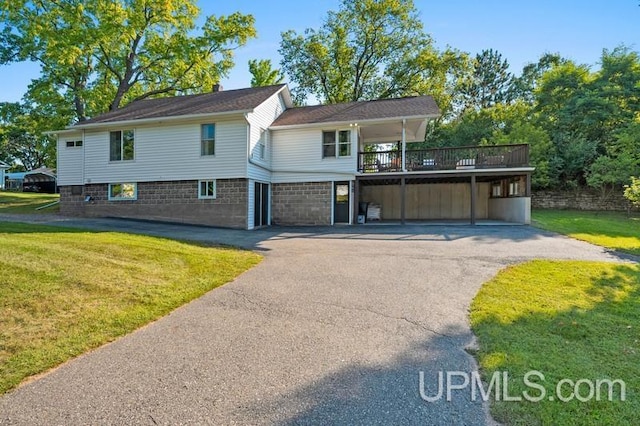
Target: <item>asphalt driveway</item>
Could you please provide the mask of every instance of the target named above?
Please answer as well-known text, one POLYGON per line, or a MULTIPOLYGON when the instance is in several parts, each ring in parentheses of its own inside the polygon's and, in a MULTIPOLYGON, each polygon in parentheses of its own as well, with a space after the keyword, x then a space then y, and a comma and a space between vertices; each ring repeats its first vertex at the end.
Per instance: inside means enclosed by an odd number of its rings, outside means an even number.
POLYGON ((278 228, 251 232, 105 219, 64 219, 34 218, 39 222, 125 231, 239 245, 261 251, 266 260, 237 279, 128 336, 78 358, 0 398, 0 424, 407 424, 480 425, 489 423, 484 403, 471 401, 470 392, 457 392, 452 401, 426 402, 420 398, 419 374, 424 372, 426 393, 436 394, 438 371, 473 371, 478 367, 464 349, 474 343, 467 318, 469 304, 481 285, 504 266, 533 258, 560 258, 602 260, 621 260, 601 248, 524 226, 448 227, 410 226, 327 228, 278 228))

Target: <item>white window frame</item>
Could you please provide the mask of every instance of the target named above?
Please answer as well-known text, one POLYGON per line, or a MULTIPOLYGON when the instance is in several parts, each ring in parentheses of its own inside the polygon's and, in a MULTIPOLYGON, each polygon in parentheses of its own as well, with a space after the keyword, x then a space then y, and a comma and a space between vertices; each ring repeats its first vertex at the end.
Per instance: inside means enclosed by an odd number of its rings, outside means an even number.
POLYGON ((256 147, 254 150, 255 158, 262 160, 264 160, 266 155, 266 143, 267 133, 266 129, 260 128, 259 131, 259 138, 257 142, 256 147))
POLYGON ((347 158, 352 157, 352 137, 350 129, 339 129, 335 130, 322 130, 322 158, 347 158), (325 146, 331 146, 324 143, 324 133, 333 133, 335 134, 334 139, 334 155, 329 155, 325 156, 325 146), (342 146, 348 146, 348 154, 344 155, 340 155, 340 150, 342 146), (340 134, 348 134, 348 142, 340 142, 340 134))
POLYGON ((66 148, 70 148, 68 149, 75 148, 81 148, 83 145, 83 141, 81 140, 66 140, 65 143, 66 148))
POLYGON ((136 134, 135 129, 124 129, 120 130, 109 131, 109 162, 123 162, 134 161, 136 156, 136 142, 135 144, 136 134), (120 133, 120 159, 111 159, 111 137, 113 133, 120 133), (128 159, 124 159, 124 136, 125 132, 131 132, 132 136, 133 149, 132 158, 128 159))
POLYGON ((199 180, 198 183, 198 198, 201 199, 216 199, 217 195, 217 184, 216 179, 206 179, 204 180, 199 180), (213 186, 212 193, 209 193, 207 186, 206 192, 208 193, 202 194, 203 184, 207 184, 212 182, 213 186))
POLYGON ((216 139, 217 127, 215 123, 202 123, 200 126, 200 157, 212 157, 216 155, 216 139), (213 126, 213 138, 204 138, 204 126, 213 126), (204 154, 204 147, 205 141, 208 142, 213 141, 213 152, 210 154, 204 154))
POLYGON ((120 183, 110 183, 108 186, 108 201, 133 201, 137 200, 137 182, 122 182, 120 183), (126 185, 133 185, 133 194, 131 197, 120 195, 112 196, 112 188, 117 185, 123 186, 126 185))

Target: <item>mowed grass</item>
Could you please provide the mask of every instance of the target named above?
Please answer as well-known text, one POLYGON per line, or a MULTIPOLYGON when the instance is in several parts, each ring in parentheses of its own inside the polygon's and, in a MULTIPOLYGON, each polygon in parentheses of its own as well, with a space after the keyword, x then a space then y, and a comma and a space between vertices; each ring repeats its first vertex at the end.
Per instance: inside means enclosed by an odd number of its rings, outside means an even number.
POLYGON ((42 207, 59 200, 59 194, 21 193, 23 192, 10 192, 0 191, 0 213, 11 213, 15 214, 30 213, 50 213, 59 211, 59 207, 58 205, 39 210, 35 210, 39 207, 42 207))
MULTIPOLYGON (((636 264, 600 263, 602 262, 536 260, 521 265, 508 267, 484 285, 472 303, 470 317, 472 328, 478 339, 480 348, 476 354, 484 379, 488 381, 496 371, 509 372, 509 396, 522 396, 525 390, 533 397, 540 397, 541 391, 524 385, 523 378, 528 371, 536 370, 544 374, 544 381, 532 376, 532 381, 545 387, 545 396, 540 402, 522 402, 494 401, 495 395, 491 397, 491 412, 496 420, 508 425, 593 425, 597 424, 618 425, 637 424, 640 408, 640 267, 636 264), (579 397, 588 401, 582 402, 575 397, 569 402, 558 400, 555 386, 563 379, 578 380, 587 378, 595 386, 596 380, 619 379, 626 383, 626 401, 621 400, 620 386, 614 388, 613 401, 608 401, 608 387, 601 387, 601 400, 589 399, 590 388, 588 383, 582 383, 578 390, 579 397)), ((561 397, 568 399, 574 390, 570 383, 561 386, 561 397)))
POLYGON ((627 216, 624 212, 601 212, 558 210, 534 210, 532 216, 534 225, 547 230, 564 234, 574 238, 612 249, 621 251, 640 256, 640 215, 627 216))
POLYGON ((261 257, 255 253, 228 248, 207 247, 165 239, 111 232, 99 233, 53 227, 0 222, 0 394, 14 387, 27 377, 47 370, 71 358, 111 341, 169 313, 176 308, 231 280, 260 261, 261 257))

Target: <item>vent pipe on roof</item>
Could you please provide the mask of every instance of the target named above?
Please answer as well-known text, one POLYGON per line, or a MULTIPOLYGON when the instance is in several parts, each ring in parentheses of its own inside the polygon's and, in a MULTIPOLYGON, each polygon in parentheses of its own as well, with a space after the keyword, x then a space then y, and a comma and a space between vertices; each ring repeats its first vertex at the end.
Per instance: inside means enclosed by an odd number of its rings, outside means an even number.
POLYGON ((223 91, 223 86, 221 84, 217 83, 215 84, 214 84, 212 88, 212 92, 219 92, 223 91))

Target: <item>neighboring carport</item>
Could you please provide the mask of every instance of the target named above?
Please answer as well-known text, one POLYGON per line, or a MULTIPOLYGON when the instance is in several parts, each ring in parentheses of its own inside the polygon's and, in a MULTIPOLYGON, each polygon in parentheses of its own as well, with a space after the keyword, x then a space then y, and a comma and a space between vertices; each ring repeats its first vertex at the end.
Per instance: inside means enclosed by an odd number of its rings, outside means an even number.
POLYGON ((29 171, 24 174, 23 185, 23 192, 57 193, 57 178, 53 169, 45 168, 44 167, 29 171))

